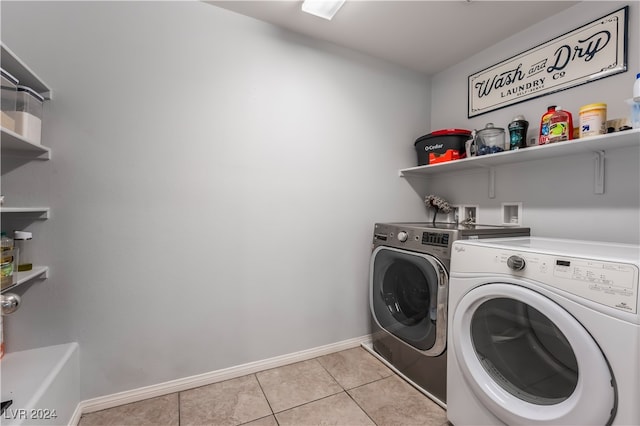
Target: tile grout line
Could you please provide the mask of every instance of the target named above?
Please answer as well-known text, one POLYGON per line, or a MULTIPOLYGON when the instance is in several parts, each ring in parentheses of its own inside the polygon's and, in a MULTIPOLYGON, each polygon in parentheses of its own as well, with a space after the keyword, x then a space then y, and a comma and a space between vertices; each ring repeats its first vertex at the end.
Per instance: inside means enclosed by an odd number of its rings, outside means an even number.
MULTIPOLYGON (((349 392, 349 389, 345 388, 331 373, 319 360, 318 362, 327 373, 342 387, 343 391, 356 405, 372 422, 374 425, 378 426, 374 420, 364 408, 358 404, 349 392)), ((377 382, 377 381, 385 379, 385 377, 381 378, 373 381, 359 385, 350 389, 354 389, 377 382)), ((318 357, 314 359, 322 358, 318 357)), ((392 374, 396 374, 393 371, 392 374)))
MULTIPOLYGON (((367 417, 371 420, 374 425, 379 426, 375 421, 363 407, 358 404, 358 403, 347 390, 345 392, 348 396, 356 405, 362 412, 364 412, 367 417)), ((355 389, 357 388, 352 388, 355 389)))
MULTIPOLYGON (((290 407, 286 409, 280 411, 277 413, 282 413, 290 410, 305 406, 306 405, 317 402, 330 397, 337 395, 341 393, 347 393, 346 390, 324 366, 317 359, 321 357, 317 357, 301 362, 306 362, 315 360, 321 367, 321 368, 325 370, 334 381, 341 389, 341 391, 330 394, 298 405, 290 407)), ((276 416, 275 417, 276 412, 272 408, 270 404, 269 405, 277 422, 279 426, 279 423, 276 416)))
POLYGON ((271 414, 276 422, 277 425, 279 425, 279 422, 276 416, 272 406, 263 388, 261 383, 257 376, 258 371, 257 373, 252 374, 257 382, 262 393, 268 405, 271 412, 271 414))
MULTIPOLYGON (((354 402, 367 416, 376 426, 380 426, 369 414, 353 397, 349 392, 350 391, 346 390, 345 391, 347 394, 354 402)), ((362 384, 354 387, 348 390, 353 390, 356 389, 387 379, 392 376, 396 375, 393 371, 390 376, 380 378, 367 383, 362 384)))
POLYGON ((334 381, 337 384, 346 392, 346 390, 344 386, 339 382, 338 381, 331 373, 318 359, 322 357, 315 357, 317 358, 313 358, 329 375, 334 381))
POLYGON ((181 424, 181 392, 177 392, 178 400, 178 426, 182 425, 181 424))

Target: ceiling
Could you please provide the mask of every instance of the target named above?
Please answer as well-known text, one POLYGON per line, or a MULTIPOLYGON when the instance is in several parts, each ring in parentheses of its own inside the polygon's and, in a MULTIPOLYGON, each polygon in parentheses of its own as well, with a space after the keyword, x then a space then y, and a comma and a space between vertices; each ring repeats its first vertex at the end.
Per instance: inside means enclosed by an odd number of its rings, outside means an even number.
POLYGON ((301 0, 275 1, 218 0, 207 3, 286 28, 295 32, 353 49, 429 75, 437 73, 498 42, 563 10, 575 5, 579 1, 486 1, 482 0, 414 1, 347 0, 333 19, 329 21, 301 12, 301 0))

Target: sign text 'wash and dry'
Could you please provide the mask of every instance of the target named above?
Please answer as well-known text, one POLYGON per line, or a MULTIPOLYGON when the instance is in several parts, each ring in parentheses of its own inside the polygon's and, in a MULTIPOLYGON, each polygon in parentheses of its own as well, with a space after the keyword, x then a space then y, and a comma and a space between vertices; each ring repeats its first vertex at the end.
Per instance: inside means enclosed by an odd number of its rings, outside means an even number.
POLYGON ((618 73, 626 71, 627 57, 627 6, 617 11, 509 59, 468 77, 468 118, 533 98, 575 86, 618 73))

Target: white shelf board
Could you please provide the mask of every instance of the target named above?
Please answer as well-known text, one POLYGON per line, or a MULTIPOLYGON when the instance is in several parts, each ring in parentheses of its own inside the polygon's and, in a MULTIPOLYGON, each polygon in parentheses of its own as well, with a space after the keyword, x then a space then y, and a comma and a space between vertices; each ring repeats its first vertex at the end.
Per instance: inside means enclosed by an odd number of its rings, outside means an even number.
POLYGON ((50 208, 46 207, 0 207, 0 214, 17 214, 36 215, 43 219, 48 219, 50 214, 50 208))
POLYGON ((489 169, 500 165, 531 161, 588 152, 599 152, 622 147, 640 146, 640 128, 625 131, 556 143, 534 146, 523 149, 479 156, 429 165, 401 169, 399 173, 401 177, 421 176, 425 177, 431 175, 474 169, 489 169))
POLYGON ((45 146, 31 142, 20 135, 6 128, 0 128, 0 146, 2 155, 17 156, 24 157, 26 156, 44 160, 49 160, 51 157, 51 149, 45 146))
POLYGON ((4 293, 16 288, 16 287, 20 285, 28 282, 35 279, 44 279, 48 278, 49 272, 49 266, 36 266, 34 265, 32 270, 29 271, 17 272, 17 281, 12 285, 1 290, 2 293, 4 293))
POLYGON ((19 80, 19 84, 22 85, 27 86, 39 93, 46 99, 51 99, 52 95, 50 87, 39 77, 6 46, 4 44, 0 44, 0 49, 1 53, 0 60, 3 69, 4 69, 19 80))

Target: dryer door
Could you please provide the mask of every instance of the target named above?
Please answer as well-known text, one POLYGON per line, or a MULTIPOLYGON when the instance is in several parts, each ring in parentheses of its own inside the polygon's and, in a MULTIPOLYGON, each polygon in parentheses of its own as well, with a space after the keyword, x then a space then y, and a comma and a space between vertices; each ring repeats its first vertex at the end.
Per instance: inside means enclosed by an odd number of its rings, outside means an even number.
POLYGON ((413 347, 422 351, 427 355, 438 356, 446 349, 447 290, 448 276, 442 263, 432 256, 388 247, 379 247, 372 253, 370 269, 370 306, 373 317, 380 327, 413 347))
POLYGON ((513 284, 494 283, 480 286, 467 293, 455 308, 452 324, 454 335, 452 345, 465 380, 478 398, 494 415, 509 425, 606 425, 615 414, 616 393, 608 363, 597 344, 581 324, 563 308, 551 300, 532 290, 513 284))

